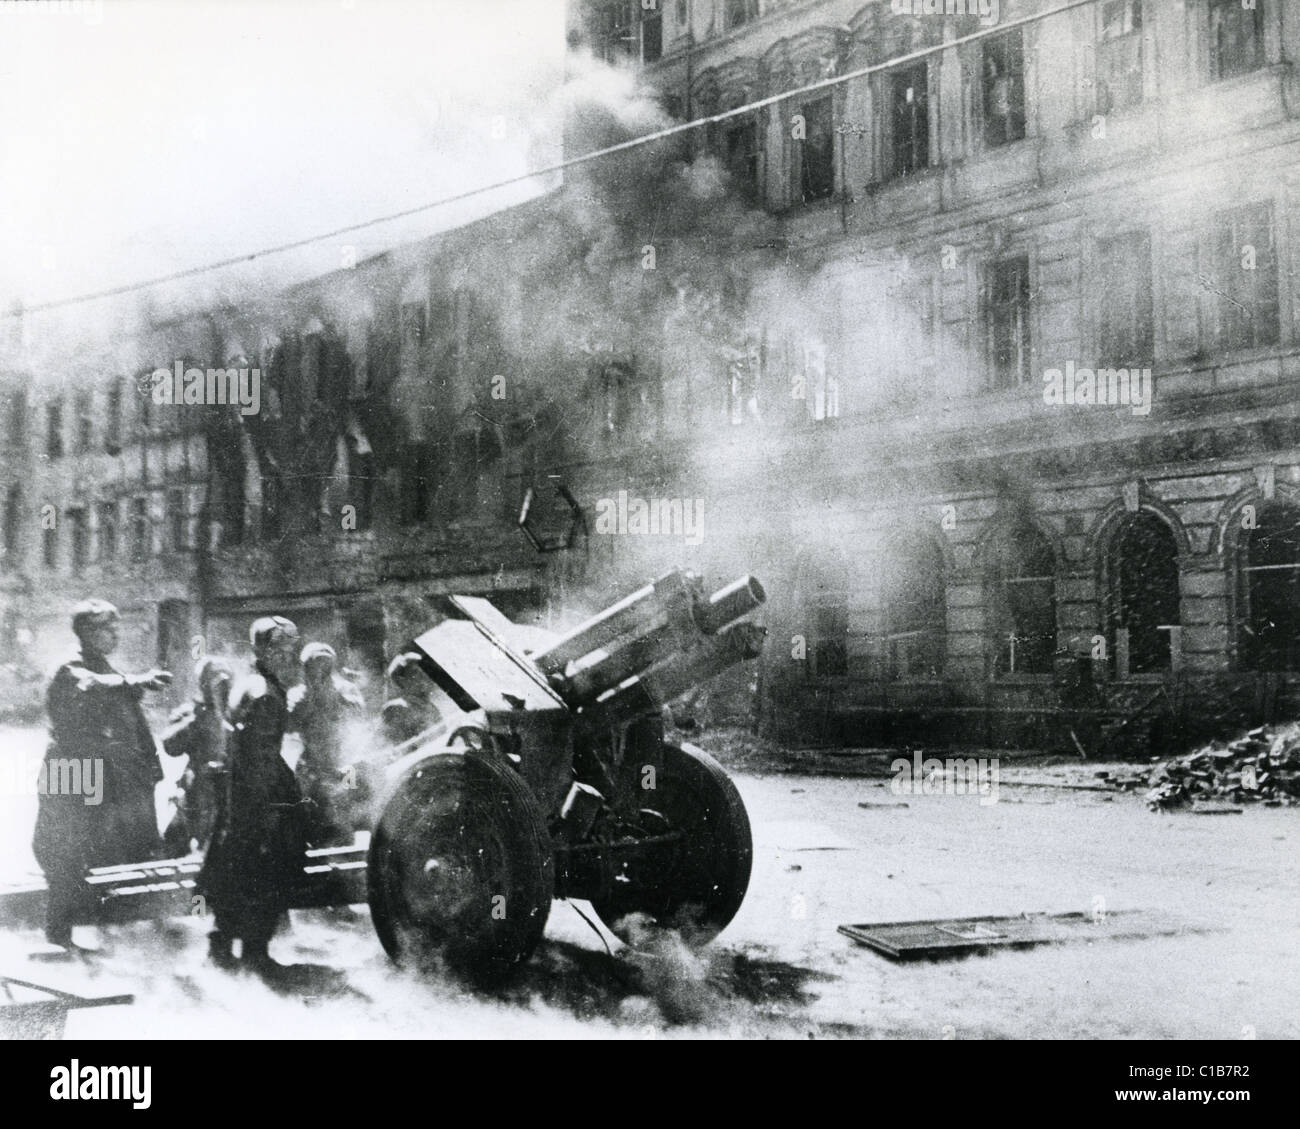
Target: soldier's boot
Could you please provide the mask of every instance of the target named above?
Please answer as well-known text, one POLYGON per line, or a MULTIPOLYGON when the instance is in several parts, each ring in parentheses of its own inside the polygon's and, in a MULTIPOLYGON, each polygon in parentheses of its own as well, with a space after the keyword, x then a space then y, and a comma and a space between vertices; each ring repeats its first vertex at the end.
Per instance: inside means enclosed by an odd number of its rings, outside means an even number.
POLYGON ((239 963, 233 952, 233 938, 226 934, 219 932, 213 932, 208 936, 209 958, 214 965, 225 970, 231 970, 237 967, 239 963))
POLYGON ((245 940, 243 944, 242 958, 243 966, 262 978, 274 979, 285 971, 285 967, 269 956, 267 941, 253 942, 245 940))

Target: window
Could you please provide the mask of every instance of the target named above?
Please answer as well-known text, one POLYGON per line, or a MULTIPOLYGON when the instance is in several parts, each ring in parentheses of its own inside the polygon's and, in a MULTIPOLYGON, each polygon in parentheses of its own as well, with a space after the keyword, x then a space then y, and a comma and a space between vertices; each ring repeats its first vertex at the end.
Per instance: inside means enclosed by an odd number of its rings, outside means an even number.
POLYGON ((21 506, 22 502, 21 487, 15 483, 8 488, 5 498, 2 528, 0 526, 0 568, 9 571, 16 570, 20 562, 21 506))
POLYGON ((114 380, 108 390, 105 426, 104 448, 107 453, 114 455, 119 454, 121 450, 123 396, 122 381, 114 380))
POLYGON ((724 26, 727 31, 733 29, 758 18, 759 12, 758 0, 724 0, 725 6, 725 21, 724 26))
POLYGON ((760 167, 757 125, 753 119, 731 123, 724 133, 725 151, 725 162, 733 184, 741 198, 747 203, 753 204, 758 200, 760 193, 759 171, 760 167))
POLYGON ((1097 51, 1097 111, 1104 114, 1123 109, 1141 103, 1143 96, 1143 45, 1142 0, 1107 0, 1101 7, 1101 30, 1097 51))
POLYGON ((99 559, 101 563, 113 562, 118 554, 118 504, 116 500, 99 502, 97 515, 98 527, 99 559))
POLYGON ((1135 232, 1101 240, 1098 245, 1099 322, 1098 337, 1101 355, 1099 359, 1104 365, 1124 367, 1152 362, 1154 358, 1154 328, 1150 241, 1147 232, 1135 232))
POLYGON ((19 390, 13 393, 8 406, 7 429, 7 439, 10 446, 16 448, 24 446, 26 439, 27 415, 27 401, 25 391, 19 390))
POLYGON ((1273 346, 1280 340, 1277 263, 1273 234, 1272 206, 1266 203, 1227 209, 1215 215, 1211 259, 1214 276, 1206 287, 1216 308, 1214 323, 1217 348, 1224 350, 1273 346))
POLYGON ((939 547, 927 537, 918 535, 890 545, 884 562, 885 574, 882 590, 887 671, 890 678, 939 678, 943 672, 946 641, 946 596, 944 559, 939 547))
POLYGON ((1021 255, 994 262, 988 269, 986 320, 993 388, 1005 388, 1018 386, 1029 381, 1031 353, 1029 268, 1027 256, 1021 255))
POLYGON ((601 409, 600 429, 605 436, 611 439, 653 435, 656 429, 654 416, 656 409, 654 385, 650 379, 634 365, 625 361, 615 360, 600 366, 597 378, 601 409))
POLYGON ((166 508, 169 545, 172 552, 184 552, 188 547, 186 501, 184 492, 180 490, 170 490, 167 495, 166 508))
POLYGON ((797 143, 800 174, 800 193, 803 203, 829 197, 834 191, 834 163, 835 151, 833 125, 832 98, 828 95, 803 105, 801 112, 804 123, 804 139, 797 143))
POLYGON ((46 444, 48 458, 61 458, 64 452, 63 439, 63 422, 62 403, 61 399, 55 399, 48 404, 46 413, 47 431, 46 444))
POLYGON ((426 337, 427 325, 425 304, 421 302, 405 303, 401 308, 401 353, 403 367, 410 369, 418 364, 419 351, 426 337))
POLYGON ((1290 506, 1272 505, 1258 509, 1255 530, 1245 530, 1239 548, 1239 615, 1238 655, 1243 669, 1261 671, 1294 671, 1300 669, 1300 510, 1290 506))
POLYGON ((43 561, 46 568, 53 569, 57 567, 58 543, 58 536, 57 523, 43 527, 42 554, 43 561))
POLYGON ((985 143, 990 146, 998 146, 1022 139, 1025 135, 1024 66, 1022 33, 1015 31, 983 41, 983 61, 982 76, 985 143))
POLYGON ((643 62, 650 63, 657 61, 661 58, 663 37, 662 32, 662 12, 656 11, 643 11, 641 16, 642 58, 643 62))
POLYGON ((986 578, 992 650, 995 674, 1050 674, 1053 669, 1056 633, 1055 590, 1054 584, 1055 560, 1051 545, 1047 538, 1026 521, 1006 528, 992 545, 986 578))
POLYGON ((74 575, 80 575, 84 570, 89 558, 89 528, 87 511, 80 507, 66 511, 71 525, 71 564, 74 575))
POLYGON ((638 52, 638 31, 637 26, 640 9, 640 0, 605 0, 594 15, 594 54, 603 61, 612 64, 635 57, 638 52))
POLYGON ((764 344, 761 332, 750 327, 729 349, 728 368, 728 419, 733 426, 742 425, 747 421, 761 418, 760 391, 762 384, 764 353, 764 344))
POLYGON ((93 399, 89 391, 77 392, 76 400, 77 430, 76 450, 78 454, 85 454, 90 453, 93 443, 93 399))
POLYGON ((147 561, 151 554, 151 531, 147 509, 147 500, 143 498, 135 498, 131 500, 130 513, 131 559, 137 563, 147 561))
POLYGON ((1259 69, 1264 63, 1263 0, 1258 0, 1249 8, 1245 7, 1242 0, 1209 0, 1209 71, 1211 82, 1227 79, 1259 69))
POLYGON ((846 676, 848 672, 849 586, 847 563, 837 554, 826 559, 805 563, 801 569, 799 603, 803 608, 808 628, 807 672, 810 677, 817 678, 846 676))
POLYGON ((928 64, 922 63, 888 75, 889 121, 889 164, 887 175, 895 177, 905 176, 928 167, 930 162, 928 92, 928 64))
POLYGON ((1128 515, 1113 535, 1105 557, 1107 613, 1107 637, 1112 668, 1119 677, 1171 670, 1174 643, 1180 616, 1179 575, 1177 548, 1172 532, 1160 518, 1146 511, 1128 515))

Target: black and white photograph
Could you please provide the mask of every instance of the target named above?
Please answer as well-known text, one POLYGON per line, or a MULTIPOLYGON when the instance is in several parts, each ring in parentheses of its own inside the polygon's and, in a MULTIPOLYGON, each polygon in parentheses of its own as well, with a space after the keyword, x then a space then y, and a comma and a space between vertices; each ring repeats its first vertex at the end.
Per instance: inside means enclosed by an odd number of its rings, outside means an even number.
POLYGON ((822 1044, 868 1040, 939 1082, 963 1044, 1119 1045, 1105 1071, 1076 1070, 1051 1101, 1091 1084, 1098 1107, 1250 1105, 1260 1044, 1300 1038, 1300 44, 1300 2, 1275 0, 0 0, 0 1034, 57 1064, 23 1079, 37 1100, 160 1109, 192 1042, 347 1042, 350 1048, 403 1041, 795 1042, 815 1070, 822 1044))

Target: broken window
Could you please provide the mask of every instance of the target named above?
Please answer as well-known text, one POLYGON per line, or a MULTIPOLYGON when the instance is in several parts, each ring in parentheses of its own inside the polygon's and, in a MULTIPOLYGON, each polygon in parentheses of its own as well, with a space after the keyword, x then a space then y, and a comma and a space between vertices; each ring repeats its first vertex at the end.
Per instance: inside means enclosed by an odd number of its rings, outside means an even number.
POLYGON ((1211 254, 1213 277, 1204 281, 1216 307, 1215 332, 1217 348, 1224 350, 1273 346, 1279 342, 1279 313, 1278 280, 1272 205, 1267 203, 1225 209, 1215 215, 1211 254))
POLYGON ((21 488, 17 483, 10 485, 6 494, 0 545, 0 567, 8 571, 16 570, 20 562, 21 502, 21 488))
POLYGON ((1249 8, 1243 0, 1208 0, 1209 44, 1209 71, 1211 81, 1223 80, 1259 69, 1264 63, 1263 7, 1266 0, 1253 0, 1249 8))
POLYGON ((1050 541, 1029 523, 1022 522, 1006 528, 990 547, 991 556, 986 580, 994 669, 997 674, 1050 674, 1053 669, 1056 634, 1055 585, 1055 557, 1050 541))
POLYGON ((1029 265, 1027 255, 1018 255, 992 263, 988 269, 986 307, 986 318, 993 388, 1013 387, 1026 383, 1030 378, 1031 351, 1029 265))
POLYGON ((1147 232, 1135 232, 1101 240, 1098 245, 1099 320, 1098 335, 1102 363, 1107 366, 1129 367, 1152 362, 1154 358, 1154 326, 1150 240, 1147 232))
POLYGON ((1244 530, 1239 549, 1239 602, 1243 612, 1239 622, 1239 660, 1243 669, 1261 671, 1294 671, 1300 669, 1300 509, 1282 505, 1268 505, 1257 509, 1254 528, 1244 530))
POLYGON ((946 597, 945 564, 940 548, 928 537, 917 535, 891 545, 884 563, 885 581, 882 592, 885 628, 886 658, 889 677, 896 679, 911 678, 938 678, 942 675, 946 645, 946 597))
POLYGON ((800 175, 800 192, 802 201, 807 202, 831 196, 834 190, 834 165, 835 151, 833 121, 832 97, 827 95, 803 105, 801 112, 804 124, 804 138, 797 143, 800 175))
POLYGON ((888 75, 890 152, 888 176, 901 177, 929 167, 930 161, 928 93, 928 64, 923 62, 888 75))
POLYGON ((135 498, 131 500, 130 515, 131 555, 132 560, 138 563, 147 561, 151 554, 151 530, 147 508, 147 500, 143 498, 135 498))
POLYGON ((118 552, 118 505, 116 500, 99 502, 97 513, 98 535, 98 556, 101 563, 107 563, 115 560, 118 552))
POLYGON ((989 146, 999 146, 1024 138, 1026 122, 1025 105, 1023 36, 1019 30, 988 39, 983 42, 982 81, 985 143, 989 146))
POLYGON ((56 398, 47 405, 46 419, 47 427, 46 445, 48 458, 59 458, 64 454, 63 437, 63 427, 62 400, 56 398))
POLYGON ((115 455, 120 453, 122 442, 122 420, 123 398, 122 380, 114 379, 108 387, 104 442, 104 448, 107 453, 115 455))
POLYGON ((76 397, 77 431, 76 451, 80 454, 90 453, 93 443, 93 400, 90 391, 79 391, 76 397))
POLYGON ((732 122, 727 128, 724 135, 725 149, 725 163, 736 191, 746 203, 755 203, 760 195, 759 174, 760 170, 757 125, 753 119, 732 122))
POLYGON ((188 541, 186 503, 184 492, 180 490, 172 490, 167 493, 166 504, 167 524, 170 550, 174 552, 182 552, 186 550, 188 541))
POLYGON ((66 511, 71 528, 71 564, 73 574, 80 575, 89 561, 89 528, 87 512, 83 506, 66 511))
POLYGON ((1180 616, 1179 572, 1176 542, 1167 524, 1151 512, 1138 512, 1127 516, 1111 538, 1105 557, 1107 611, 1107 639, 1112 670, 1120 677, 1171 670, 1180 616))
POLYGON ((1097 111, 1104 114, 1123 109, 1140 103, 1143 97, 1143 43, 1142 0, 1107 0, 1101 7, 1101 31, 1096 53, 1097 65, 1097 111))

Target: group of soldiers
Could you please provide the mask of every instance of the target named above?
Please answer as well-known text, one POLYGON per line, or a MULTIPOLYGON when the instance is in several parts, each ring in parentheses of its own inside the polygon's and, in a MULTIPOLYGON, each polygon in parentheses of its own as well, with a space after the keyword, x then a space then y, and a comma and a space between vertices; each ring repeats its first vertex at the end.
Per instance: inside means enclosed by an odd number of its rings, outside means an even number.
POLYGON ((175 814, 164 834, 159 833, 154 789, 164 776, 155 741, 141 704, 143 694, 168 687, 173 675, 159 669, 136 675, 120 673, 108 659, 119 643, 119 613, 110 603, 89 599, 75 608, 71 625, 80 645, 79 654, 59 667, 46 694, 51 733, 45 759, 93 759, 102 766, 103 794, 99 803, 41 788, 33 848, 48 883, 46 938, 52 944, 72 951, 72 933, 88 869, 205 851, 198 887, 216 921, 209 939, 209 957, 221 968, 244 966, 263 975, 279 970, 267 948, 301 877, 305 849, 349 843, 367 819, 374 772, 398 745, 438 723, 431 684, 414 653, 398 655, 387 671, 396 694, 384 704, 378 734, 367 735, 364 702, 356 684, 338 670, 335 651, 320 641, 302 645, 296 624, 280 615, 258 618, 249 629, 253 670, 240 678, 227 660, 210 656, 198 662, 196 696, 173 714, 161 744, 168 755, 188 758, 175 814), (300 733, 303 751, 294 770, 281 753, 286 733, 300 733))

